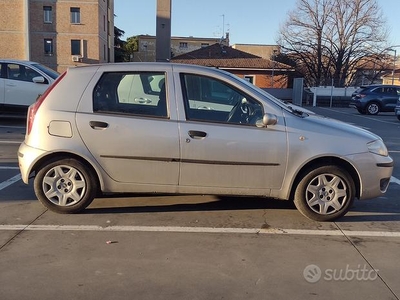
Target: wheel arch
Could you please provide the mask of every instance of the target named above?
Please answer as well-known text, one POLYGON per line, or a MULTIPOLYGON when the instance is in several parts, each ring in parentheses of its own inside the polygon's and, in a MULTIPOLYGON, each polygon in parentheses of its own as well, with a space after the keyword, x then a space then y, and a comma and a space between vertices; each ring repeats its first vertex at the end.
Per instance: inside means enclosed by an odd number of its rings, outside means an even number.
POLYGON ((95 173, 95 180, 97 181, 98 193, 102 190, 103 184, 101 177, 99 174, 98 170, 86 159, 80 156, 70 152, 59 152, 55 153, 52 153, 42 157, 35 163, 31 169, 31 175, 33 172, 35 177, 37 173, 45 164, 47 164, 57 160, 66 159, 75 159, 86 166, 94 175, 95 173))
POLYGON ((316 168, 323 166, 331 165, 340 167, 347 171, 350 176, 353 180, 355 187, 355 197, 359 198, 360 196, 361 182, 358 173, 353 165, 347 161, 343 159, 336 157, 320 157, 306 163, 297 173, 290 190, 290 199, 294 199, 294 195, 296 190, 296 188, 300 181, 305 175, 307 173, 316 168))

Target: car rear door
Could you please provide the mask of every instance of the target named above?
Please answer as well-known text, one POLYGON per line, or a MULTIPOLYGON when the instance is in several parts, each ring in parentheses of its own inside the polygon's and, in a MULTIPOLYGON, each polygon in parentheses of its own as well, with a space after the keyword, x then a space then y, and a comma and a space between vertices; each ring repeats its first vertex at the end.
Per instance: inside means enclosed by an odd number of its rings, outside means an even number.
POLYGON ((168 65, 150 70, 144 66, 142 70, 121 65, 120 70, 113 69, 108 71, 107 67, 100 68, 92 86, 88 87, 82 99, 76 118, 79 132, 88 149, 107 174, 114 180, 120 183, 132 183, 148 185, 177 185, 179 172, 179 149, 178 128, 176 120, 176 113, 172 80, 171 69, 168 65), (172 107, 166 104, 171 103, 172 107))
POLYGON ((258 128, 255 123, 262 118, 265 109, 261 103, 225 82, 206 76, 190 74, 181 74, 180 79, 183 96, 185 116, 180 117, 181 170, 179 184, 182 189, 194 190, 213 193, 253 194, 268 195, 272 188, 276 189, 281 187, 285 174, 287 159, 287 143, 285 126, 281 114, 279 124, 266 128, 258 128), (245 103, 250 106, 237 107, 245 103), (239 113, 230 113, 235 110, 239 113))

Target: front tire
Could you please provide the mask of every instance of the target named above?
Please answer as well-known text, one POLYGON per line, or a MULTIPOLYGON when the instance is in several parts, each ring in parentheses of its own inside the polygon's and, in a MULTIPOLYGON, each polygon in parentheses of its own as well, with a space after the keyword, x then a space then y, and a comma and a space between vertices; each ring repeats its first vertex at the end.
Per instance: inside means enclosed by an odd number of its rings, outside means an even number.
POLYGON ((294 203, 296 207, 303 215, 312 220, 317 221, 332 221, 346 214, 354 202, 355 194, 355 184, 348 172, 341 168, 336 166, 323 166, 310 171, 303 176, 298 185, 295 192, 294 203))
POLYGON ((380 108, 379 104, 375 103, 376 102, 373 102, 369 103, 366 107, 366 112, 370 115, 376 115, 380 112, 380 108))
POLYGON ((92 202, 96 195, 98 185, 94 175, 89 168, 77 160, 67 158, 53 161, 41 168, 35 177, 34 182, 34 188, 36 196, 43 205, 54 212, 66 214, 67 213, 76 213, 82 211, 92 202))

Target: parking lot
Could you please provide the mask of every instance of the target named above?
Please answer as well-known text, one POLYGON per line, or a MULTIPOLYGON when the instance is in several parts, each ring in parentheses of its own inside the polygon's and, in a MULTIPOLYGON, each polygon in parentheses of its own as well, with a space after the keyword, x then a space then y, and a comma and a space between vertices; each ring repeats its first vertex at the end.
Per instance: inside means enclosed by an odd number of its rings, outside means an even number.
POLYGON ((314 299, 400 299, 399 259, 400 233, 400 167, 400 123, 393 113, 382 113, 376 116, 360 115, 354 108, 308 108, 320 114, 354 124, 372 131, 383 138, 395 163, 391 184, 385 196, 373 200, 358 201, 347 215, 335 222, 321 223, 311 221, 302 216, 290 202, 270 199, 222 198, 206 195, 129 195, 107 196, 96 199, 82 214, 62 215, 48 211, 36 199, 32 185, 24 185, 20 179, 17 158, 17 149, 24 136, 25 120, 0 119, 0 289, 1 299, 314 299))

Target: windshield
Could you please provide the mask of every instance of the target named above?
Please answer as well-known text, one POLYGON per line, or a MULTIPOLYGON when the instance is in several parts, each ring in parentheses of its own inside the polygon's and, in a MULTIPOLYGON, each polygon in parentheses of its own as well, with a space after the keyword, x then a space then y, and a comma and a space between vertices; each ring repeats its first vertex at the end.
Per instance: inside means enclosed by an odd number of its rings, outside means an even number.
POLYGON ((43 65, 39 64, 34 64, 33 66, 40 70, 49 76, 53 79, 56 79, 59 75, 60 74, 55 71, 43 65))

